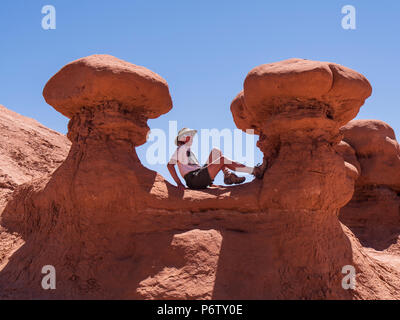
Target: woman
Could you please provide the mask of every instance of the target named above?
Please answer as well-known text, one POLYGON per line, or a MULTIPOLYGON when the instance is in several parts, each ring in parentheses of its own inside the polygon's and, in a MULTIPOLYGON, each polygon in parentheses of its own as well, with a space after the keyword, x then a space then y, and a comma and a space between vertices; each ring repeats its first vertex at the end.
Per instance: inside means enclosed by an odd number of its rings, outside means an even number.
POLYGON ((167 166, 170 173, 180 190, 184 190, 185 188, 178 176, 174 166, 177 165, 181 175, 190 189, 204 189, 212 185, 215 178, 221 170, 224 175, 224 183, 230 185, 243 183, 246 177, 239 177, 231 171, 242 172, 254 175, 258 179, 262 178, 266 167, 262 165, 255 167, 249 167, 226 158, 219 149, 215 148, 211 151, 208 161, 204 166, 200 166, 199 162, 190 148, 193 142, 193 138, 197 132, 196 130, 185 128, 179 131, 175 142, 178 147, 169 162, 167 166))

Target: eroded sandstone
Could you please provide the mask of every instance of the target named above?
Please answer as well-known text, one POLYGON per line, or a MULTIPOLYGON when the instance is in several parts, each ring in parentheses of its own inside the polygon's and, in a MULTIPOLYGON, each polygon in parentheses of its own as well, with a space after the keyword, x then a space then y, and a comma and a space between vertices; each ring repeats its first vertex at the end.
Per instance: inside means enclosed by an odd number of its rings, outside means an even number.
POLYGON ((361 172, 352 147, 343 143, 339 128, 352 119, 371 92, 370 84, 361 74, 336 64, 295 59, 257 67, 245 79, 243 92, 236 97, 231 108, 236 123, 241 130, 252 129, 260 136, 259 146, 269 164, 263 180, 240 186, 180 192, 157 173, 142 166, 134 148, 144 143, 148 132, 147 119, 169 112, 171 104, 167 83, 161 77, 142 67, 138 67, 110 56, 96 55, 79 60, 66 66, 49 81, 44 91, 45 98, 55 109, 71 118, 68 134, 72 144, 68 158, 52 175, 17 189, 2 215, 2 224, 8 231, 20 234, 26 242, 0 271, 0 296, 4 298, 215 299, 338 299, 399 297, 395 290, 388 289, 383 282, 390 282, 393 289, 400 288, 400 284, 392 279, 395 272, 379 264, 368 255, 350 230, 339 223, 338 212, 353 196, 354 184, 361 172), (54 265, 57 271, 57 290, 53 292, 41 290, 42 265, 54 265), (344 265, 354 265, 359 273, 359 285, 355 291, 344 290, 341 285, 344 265))
POLYGON ((397 141, 393 130, 388 124, 378 120, 353 120, 341 129, 344 135, 344 140, 354 148, 357 159, 360 164, 361 176, 357 179, 353 198, 341 211, 340 219, 353 231, 364 245, 379 250, 385 250, 400 254, 399 246, 400 222, 400 147, 397 141))

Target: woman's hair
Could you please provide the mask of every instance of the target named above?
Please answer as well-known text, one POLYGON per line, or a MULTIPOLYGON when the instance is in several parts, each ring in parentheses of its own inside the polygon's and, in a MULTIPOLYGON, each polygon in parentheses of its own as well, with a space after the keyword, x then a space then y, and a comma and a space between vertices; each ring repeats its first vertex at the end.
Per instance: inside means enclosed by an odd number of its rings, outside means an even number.
POLYGON ((177 143, 178 147, 179 147, 183 145, 187 143, 183 141, 178 141, 177 143))

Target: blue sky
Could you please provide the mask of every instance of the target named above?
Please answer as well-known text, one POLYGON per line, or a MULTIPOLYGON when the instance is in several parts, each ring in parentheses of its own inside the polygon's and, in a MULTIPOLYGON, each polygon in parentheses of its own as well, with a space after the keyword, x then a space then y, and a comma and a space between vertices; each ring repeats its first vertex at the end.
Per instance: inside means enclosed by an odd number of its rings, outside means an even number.
MULTIPOLYGON (((40 1, 32 0, 2 0, 0 6, 0 19, 1 53, 0 103, 19 113, 36 119, 45 125, 66 134, 67 119, 46 104, 42 96, 42 90, 47 80, 63 66, 73 60, 96 53, 106 53, 153 70, 165 78, 169 84, 174 106, 170 113, 149 122, 151 128, 167 129, 169 120, 177 120, 179 127, 230 129, 235 128, 229 108, 231 101, 241 89, 246 75, 254 66, 294 57, 335 62, 354 69, 364 74, 370 81, 374 89, 373 94, 363 107, 358 118, 369 119, 380 119, 387 122, 399 133, 400 127, 398 104, 400 100, 400 64, 399 60, 400 2, 393 0, 369 1, 361 0, 343 1, 329 0, 231 1, 223 0, 183 1, 83 0, 79 1, 55 0, 40 1), (341 26, 341 7, 350 4, 357 9, 357 30, 344 30, 341 26), (42 15, 41 10, 44 5, 55 5, 57 16, 57 29, 44 31, 41 26, 42 15)), ((138 148, 139 155, 145 165, 171 179, 164 165, 149 166, 144 156, 149 144, 138 148)), ((261 154, 257 152, 256 161, 261 159, 261 154)))

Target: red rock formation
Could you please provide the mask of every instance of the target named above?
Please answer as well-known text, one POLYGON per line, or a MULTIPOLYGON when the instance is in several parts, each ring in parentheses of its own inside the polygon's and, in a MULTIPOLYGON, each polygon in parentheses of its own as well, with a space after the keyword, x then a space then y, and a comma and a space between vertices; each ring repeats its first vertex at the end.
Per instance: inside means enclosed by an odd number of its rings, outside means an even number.
POLYGON ((0 105, 0 147, 1 151, 0 156, 0 201, 6 198, 6 194, 10 193, 19 185, 53 172, 65 159, 69 150, 70 143, 65 136, 47 128, 42 125, 35 120, 22 116, 0 105))
MULTIPOLYGON (((13 112, 0 105, 0 217, 4 208, 12 193, 18 186, 23 184, 50 174, 64 161, 69 151, 70 143, 67 137, 45 127, 36 121, 13 112)), ((9 255, 24 243, 19 234, 13 234, 6 232, 0 225, 0 270, 7 263, 9 255)))
POLYGON ((149 70, 126 63, 110 56, 91 56, 69 64, 50 80, 44 91, 45 99, 58 110, 71 118, 68 135, 73 144, 68 157, 52 176, 19 188, 3 213, 2 225, 10 231, 20 234, 26 242, 0 271, 0 296, 8 298, 112 298, 135 299, 307 299, 399 297, 398 292, 389 289, 382 283, 384 278, 395 289, 400 287, 391 276, 391 271, 371 260, 349 230, 340 224, 337 217, 339 210, 352 197, 354 182, 359 173, 357 166, 352 164, 351 149, 340 143, 339 128, 354 117, 371 91, 368 81, 358 73, 338 65, 296 59, 259 67, 253 70, 246 79, 243 92, 233 101, 232 110, 236 122, 241 129, 253 128, 260 137, 259 145, 269 165, 263 180, 235 187, 180 192, 156 173, 143 167, 133 148, 145 142, 148 129, 146 119, 160 115, 170 110, 171 102, 166 82, 149 70), (346 291, 341 287, 342 269, 344 265, 354 265, 360 273, 356 291, 346 291), (40 287, 43 265, 54 265, 57 271, 57 290, 45 291, 40 287), (348 155, 348 162, 343 161, 342 153, 348 155))
POLYGON ((84 107, 93 109, 111 101, 115 101, 122 105, 123 111, 140 114, 144 118, 156 118, 172 109, 172 103, 166 81, 158 75, 143 67, 134 65, 108 55, 94 55, 89 57, 80 59, 67 65, 58 72, 46 85, 43 92, 46 101, 58 111, 70 119, 84 107))
POLYGON ((340 219, 353 231, 365 246, 400 254, 400 243, 399 239, 400 229, 400 147, 396 140, 393 129, 386 123, 376 120, 353 120, 342 128, 344 140, 354 148, 356 156, 361 168, 361 175, 357 180, 353 198, 341 211, 340 219))
POLYGON ((271 224, 283 233, 279 236, 275 235, 269 239, 271 250, 279 249, 279 254, 276 278, 285 278, 285 284, 294 291, 284 293, 286 297, 307 297, 305 293, 318 278, 320 292, 314 292, 313 298, 346 297, 346 293, 340 286, 340 273, 343 265, 354 265, 349 241, 345 236, 337 219, 338 210, 352 198, 354 179, 351 169, 344 165, 343 158, 336 153, 335 147, 341 139, 339 128, 357 114, 360 107, 371 92, 371 88, 367 80, 356 72, 334 64, 295 59, 278 63, 260 66, 252 70, 247 77, 244 84, 244 93, 235 98, 231 108, 236 124, 243 130, 253 127, 260 136, 259 146, 266 156, 269 168, 265 175, 260 195, 260 206, 275 218, 271 224), (335 243, 334 247, 329 248, 329 243, 335 243), (355 90, 349 91, 347 85, 355 90), (295 285, 301 279, 302 284, 295 285))

